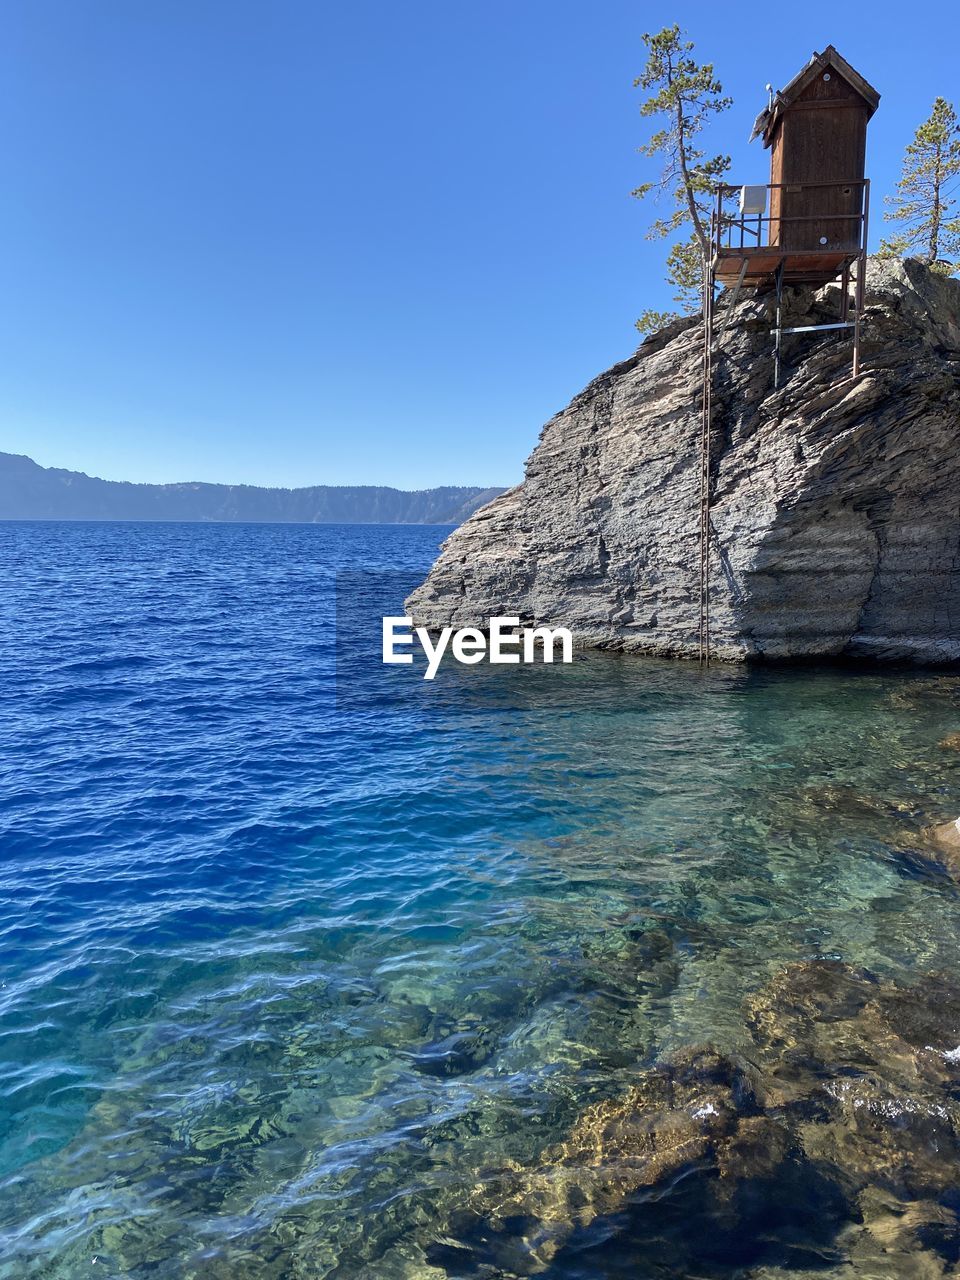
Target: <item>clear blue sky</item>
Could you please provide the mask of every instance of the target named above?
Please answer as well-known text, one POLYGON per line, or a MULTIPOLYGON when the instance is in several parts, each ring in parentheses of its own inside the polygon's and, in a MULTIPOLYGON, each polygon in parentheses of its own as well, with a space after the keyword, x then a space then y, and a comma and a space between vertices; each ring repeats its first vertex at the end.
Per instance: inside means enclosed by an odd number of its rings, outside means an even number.
POLYGON ((902 149, 938 92, 960 96, 956 67, 960 20, 953 4, 903 4, 746 6, 541 0, 410 0, 5 0, 0 58, 0 448, 111 478, 269 483, 503 484, 518 480, 541 425, 595 374, 635 348, 633 321, 643 307, 669 304, 662 282, 663 246, 643 240, 650 211, 627 193, 651 172, 635 150, 646 134, 631 81, 644 62, 640 34, 676 20, 686 27, 737 101, 715 130, 714 146, 733 152, 735 180, 765 181, 768 154, 745 142, 768 80, 782 86, 817 49, 831 41, 883 94, 870 131, 868 167, 879 196, 896 178, 902 149))

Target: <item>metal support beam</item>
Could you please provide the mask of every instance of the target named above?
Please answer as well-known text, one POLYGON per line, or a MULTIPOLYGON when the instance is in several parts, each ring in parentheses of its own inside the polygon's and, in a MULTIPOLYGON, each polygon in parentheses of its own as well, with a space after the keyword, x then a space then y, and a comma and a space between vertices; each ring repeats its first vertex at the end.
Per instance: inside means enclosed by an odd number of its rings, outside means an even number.
POLYGON ((857 262, 855 313, 853 343, 853 377, 859 376, 860 371, 861 339, 861 327, 864 302, 867 255, 867 246, 870 185, 869 180, 864 184, 861 250, 857 262))
POLYGON ((740 270, 727 307, 727 314, 720 333, 724 332, 731 322, 733 317, 733 310, 736 304, 741 289, 748 265, 748 261, 745 257, 741 265, 740 270))
POLYGON ((855 322, 844 321, 837 323, 830 323, 815 325, 809 325, 778 329, 775 328, 768 331, 772 334, 793 334, 805 332, 846 329, 855 327, 855 322))
POLYGON ((775 277, 776 293, 776 328, 770 332, 775 333, 774 370, 774 387, 778 388, 780 383, 781 361, 782 315, 782 299, 784 264, 782 259, 777 268, 775 277))

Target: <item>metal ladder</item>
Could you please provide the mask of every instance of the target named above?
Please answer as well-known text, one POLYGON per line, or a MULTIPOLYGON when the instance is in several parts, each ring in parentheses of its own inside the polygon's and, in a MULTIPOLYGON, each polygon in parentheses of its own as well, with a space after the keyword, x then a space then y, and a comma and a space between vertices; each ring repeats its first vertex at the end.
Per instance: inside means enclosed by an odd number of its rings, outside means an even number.
POLYGON ((702 405, 699 456, 699 610, 698 653, 700 665, 705 668, 710 662, 710 618, 709 605, 710 583, 710 493, 712 401, 713 390, 714 302, 714 273, 710 262, 705 261, 703 277, 703 328, 704 332, 702 380, 702 405))

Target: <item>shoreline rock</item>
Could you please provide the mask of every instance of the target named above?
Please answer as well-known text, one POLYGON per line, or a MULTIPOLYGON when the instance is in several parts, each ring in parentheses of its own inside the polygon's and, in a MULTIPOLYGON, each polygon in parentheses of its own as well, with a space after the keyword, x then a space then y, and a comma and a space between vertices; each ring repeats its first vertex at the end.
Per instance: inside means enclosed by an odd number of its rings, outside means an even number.
MULTIPOLYGON (((836 658, 945 664, 960 662, 960 531, 956 495, 960 482, 960 284, 911 261, 870 263, 864 322, 864 373, 851 377, 849 341, 834 334, 789 336, 784 339, 785 380, 774 389, 770 295, 741 300, 718 340, 712 463, 711 622, 715 657, 734 661, 836 658)), ((526 468, 525 480, 481 508, 447 539, 428 577, 406 602, 417 626, 483 626, 492 615, 518 615, 522 624, 570 627, 577 645, 672 657, 695 657, 698 645, 698 485, 702 336, 697 318, 674 323, 645 341, 635 354, 598 377, 546 426, 526 468)), ((788 290, 786 325, 835 320, 838 289, 788 290)))

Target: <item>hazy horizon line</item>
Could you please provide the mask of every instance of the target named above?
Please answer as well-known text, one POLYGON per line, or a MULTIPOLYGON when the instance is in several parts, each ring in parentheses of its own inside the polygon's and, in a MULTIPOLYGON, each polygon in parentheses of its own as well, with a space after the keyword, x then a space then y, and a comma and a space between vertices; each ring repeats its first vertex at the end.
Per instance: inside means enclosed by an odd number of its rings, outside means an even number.
POLYGON ((95 474, 72 467, 40 462, 29 454, 0 450, 0 457, 22 459, 43 470, 60 471, 107 483, 151 486, 210 485, 228 488, 252 488, 295 492, 299 490, 319 488, 342 489, 389 489, 403 493, 423 493, 438 489, 508 489, 512 484, 451 482, 423 485, 415 488, 405 487, 396 483, 371 481, 353 482, 341 481, 337 482, 319 481, 288 484, 265 481, 254 481, 212 480, 196 478, 167 480, 144 480, 95 474))

